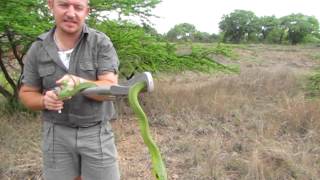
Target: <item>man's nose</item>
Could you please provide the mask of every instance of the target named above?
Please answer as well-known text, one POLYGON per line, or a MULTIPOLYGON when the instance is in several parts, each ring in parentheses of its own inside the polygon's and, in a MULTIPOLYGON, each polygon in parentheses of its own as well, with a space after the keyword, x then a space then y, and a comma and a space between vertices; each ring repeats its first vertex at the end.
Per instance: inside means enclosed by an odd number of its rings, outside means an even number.
POLYGON ((72 18, 76 16, 76 12, 75 9, 71 4, 68 8, 66 13, 67 17, 72 18))

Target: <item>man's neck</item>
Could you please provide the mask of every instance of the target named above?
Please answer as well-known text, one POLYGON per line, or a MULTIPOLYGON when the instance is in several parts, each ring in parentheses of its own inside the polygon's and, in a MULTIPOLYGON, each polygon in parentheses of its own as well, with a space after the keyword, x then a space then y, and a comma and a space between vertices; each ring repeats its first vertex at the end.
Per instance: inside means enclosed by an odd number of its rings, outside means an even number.
POLYGON ((73 34, 66 33, 60 30, 61 29, 56 29, 54 33, 54 36, 55 42, 57 45, 59 49, 59 50, 63 51, 68 50, 74 48, 79 40, 79 39, 81 35, 81 31, 78 32, 73 34))

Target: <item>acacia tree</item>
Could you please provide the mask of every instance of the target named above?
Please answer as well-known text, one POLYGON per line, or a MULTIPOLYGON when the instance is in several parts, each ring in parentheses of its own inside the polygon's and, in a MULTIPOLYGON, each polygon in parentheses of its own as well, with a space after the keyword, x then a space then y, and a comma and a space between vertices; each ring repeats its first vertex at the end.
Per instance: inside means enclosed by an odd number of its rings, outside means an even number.
POLYGON ((287 38, 292 45, 294 45, 302 42, 305 37, 309 34, 315 34, 315 35, 319 33, 319 23, 317 19, 313 16, 308 16, 301 14, 290 14, 292 15, 285 16, 281 18, 281 25, 285 32, 286 30, 288 34, 287 38))
POLYGON ((134 16, 140 18, 141 21, 144 22, 146 21, 149 22, 148 18, 155 15, 151 14, 151 10, 156 7, 155 6, 161 2, 161 0, 109 0, 90 0, 90 4, 91 12, 90 14, 91 20, 96 22, 101 20, 102 19, 108 19, 110 13, 117 13, 118 15, 118 20, 120 20, 124 17, 128 16, 132 17, 134 16))
POLYGON ((228 15, 224 15, 219 23, 219 27, 223 34, 224 34, 223 41, 226 42, 230 41, 235 43, 239 43, 242 41, 248 40, 248 37, 252 37, 257 32, 258 26, 258 18, 254 13, 250 11, 240 10, 235 10, 235 11, 231 13, 228 15))
POLYGON ((259 28, 261 35, 260 39, 263 41, 266 41, 268 36, 270 33, 275 31, 280 28, 280 24, 279 19, 278 19, 274 16, 264 16, 259 18, 259 28))
MULTIPOLYGON (((19 79, 23 66, 23 57, 31 44, 39 34, 48 30, 52 27, 53 20, 48 11, 47 4, 47 0, 1 0, 0 13, 0 61, 1 75, 5 80, 0 80, 0 94, 2 95, 7 99, 16 101, 18 98, 18 91, 19 79)), ((104 20, 102 19, 107 12, 114 11, 119 13, 119 17, 124 16, 138 16, 142 21, 146 21, 148 17, 152 16, 151 11, 161 0, 107 0, 90 0, 91 13, 88 22, 94 25, 104 20)))
POLYGON ((193 40, 195 35, 197 32, 197 31, 194 25, 187 23, 181 23, 176 25, 168 31, 167 35, 166 36, 168 40, 173 41, 191 41, 193 40))
POLYGON ((22 60, 24 55, 30 44, 35 38, 39 33, 47 29, 50 25, 50 18, 47 13, 46 8, 44 5, 45 1, 35 0, 26 0, 22 1, 18 0, 9 0, 1 2, 0 11, 0 61, 1 75, 7 81, 1 81, 0 88, 0 92, 3 96, 9 100, 17 100, 18 96, 18 82, 23 64, 22 60))

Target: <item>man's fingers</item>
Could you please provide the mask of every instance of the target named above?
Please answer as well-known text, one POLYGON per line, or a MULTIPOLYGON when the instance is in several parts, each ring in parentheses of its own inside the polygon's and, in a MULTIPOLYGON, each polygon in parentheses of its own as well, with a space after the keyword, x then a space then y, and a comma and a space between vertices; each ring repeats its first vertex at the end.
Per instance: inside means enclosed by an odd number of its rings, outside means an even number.
POLYGON ((75 86, 80 83, 79 77, 73 75, 67 74, 65 75, 60 79, 56 81, 56 84, 60 85, 64 83, 62 82, 66 82, 69 86, 75 86))
POLYGON ((56 94, 52 91, 47 91, 44 97, 44 102, 43 102, 46 109, 51 110, 61 110, 63 107, 63 101, 59 100, 56 94))

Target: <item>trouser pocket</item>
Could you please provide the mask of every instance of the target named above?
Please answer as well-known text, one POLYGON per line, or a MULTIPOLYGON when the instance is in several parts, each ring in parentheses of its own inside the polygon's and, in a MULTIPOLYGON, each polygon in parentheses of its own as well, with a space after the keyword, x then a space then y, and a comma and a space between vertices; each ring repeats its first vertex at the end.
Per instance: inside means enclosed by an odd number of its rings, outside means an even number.
POLYGON ((44 168, 54 168, 54 124, 49 122, 44 121, 43 125, 42 140, 42 146, 43 158, 43 162, 44 168))

